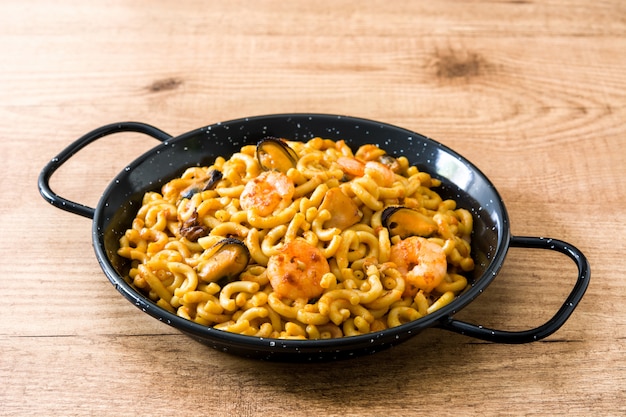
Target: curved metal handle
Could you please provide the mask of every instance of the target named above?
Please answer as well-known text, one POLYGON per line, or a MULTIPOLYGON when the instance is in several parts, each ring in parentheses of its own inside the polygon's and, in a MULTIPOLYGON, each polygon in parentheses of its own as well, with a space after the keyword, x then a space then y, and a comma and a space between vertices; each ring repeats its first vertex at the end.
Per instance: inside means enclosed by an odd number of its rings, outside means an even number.
POLYGON ((511 237, 510 243, 512 247, 546 249, 560 252, 568 256, 576 263, 578 270, 578 278, 571 292, 555 315, 544 324, 533 329, 522 331, 504 331, 491 329, 450 318, 446 321, 440 323, 439 327, 448 330, 480 339, 498 343, 520 344, 540 340, 550 335, 560 328, 568 319, 582 298, 588 286, 590 277, 590 266, 582 252, 568 243, 557 239, 534 237, 511 237))
POLYGON ((39 190, 43 198, 55 206, 66 211, 89 218, 94 218, 95 209, 66 199, 60 196, 51 190, 49 183, 52 174, 68 160, 80 150, 92 142, 105 136, 121 132, 136 132, 146 134, 160 141, 170 140, 172 136, 151 125, 137 122, 122 122, 103 126, 88 133, 78 139, 63 150, 45 166, 39 176, 38 181, 39 190))

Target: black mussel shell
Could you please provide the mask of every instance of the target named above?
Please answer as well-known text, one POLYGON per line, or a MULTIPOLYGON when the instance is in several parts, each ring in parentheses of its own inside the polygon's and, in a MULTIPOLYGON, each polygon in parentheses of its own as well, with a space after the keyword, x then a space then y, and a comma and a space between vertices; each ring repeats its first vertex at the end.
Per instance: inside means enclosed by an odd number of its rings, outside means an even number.
POLYGON ((222 178, 222 174, 219 170, 215 169, 211 169, 208 174, 208 177, 198 181, 192 184, 180 193, 180 197, 184 199, 185 198, 192 198, 196 193, 213 189, 222 178))
POLYGON ((266 171, 279 171, 285 173, 290 169, 296 167, 298 157, 295 151, 282 139, 274 137, 266 137, 257 143, 256 154, 257 159, 262 168, 266 171))
POLYGON ((219 170, 215 169, 211 169, 208 174, 208 179, 202 191, 210 190, 213 189, 222 178, 223 175, 219 170))

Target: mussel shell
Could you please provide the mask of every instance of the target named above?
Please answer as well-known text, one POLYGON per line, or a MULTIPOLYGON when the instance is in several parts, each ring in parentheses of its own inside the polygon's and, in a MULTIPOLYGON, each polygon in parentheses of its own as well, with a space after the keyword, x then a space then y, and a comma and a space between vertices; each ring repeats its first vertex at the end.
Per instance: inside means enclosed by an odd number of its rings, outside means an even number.
POLYGON ((196 193, 213 189, 222 178, 222 174, 219 170, 215 169, 211 169, 208 174, 208 178, 202 180, 195 183, 191 185, 181 192, 180 197, 183 198, 191 198, 196 193))
POLYGON ((257 159, 261 167, 266 171, 279 171, 285 173, 290 169, 296 167, 298 157, 295 151, 282 139, 274 137, 266 137, 257 143, 256 152, 257 159))
POLYGON ((250 260, 250 253, 245 243, 235 238, 229 237, 220 240, 209 248, 211 254, 210 258, 199 263, 197 267, 197 272, 200 279, 206 282, 215 282, 222 284, 229 282, 236 278, 247 267, 250 260))
POLYGON ((210 190, 213 189, 222 178, 223 176, 222 172, 216 169, 211 169, 209 172, 209 177, 202 191, 210 190))
POLYGON ((402 206, 391 206, 384 209, 381 215, 381 219, 384 226, 388 229, 391 236, 398 236, 402 239, 412 236, 417 236, 428 237, 438 230, 438 224, 431 218, 414 209, 402 206))

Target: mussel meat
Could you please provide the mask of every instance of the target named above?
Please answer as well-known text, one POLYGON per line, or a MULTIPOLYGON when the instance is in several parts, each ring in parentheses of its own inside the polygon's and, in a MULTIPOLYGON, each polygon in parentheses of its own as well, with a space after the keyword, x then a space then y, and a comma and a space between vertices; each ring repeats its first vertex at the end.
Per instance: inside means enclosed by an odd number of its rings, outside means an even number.
POLYGON ((278 171, 285 173, 291 168, 295 168, 298 158, 296 152, 282 139, 274 137, 265 137, 257 143, 256 152, 257 159, 264 171, 278 171))
POLYGON ((232 281, 246 268, 250 260, 250 254, 246 245, 239 239, 229 237, 220 240, 207 250, 207 258, 200 261, 196 267, 198 278, 205 282, 216 282, 222 284, 232 281))
POLYGON ((180 235, 185 238, 191 242, 196 242, 200 238, 205 236, 209 234, 210 230, 208 226, 202 224, 198 217, 198 213, 194 210, 191 216, 187 220, 183 222, 179 230, 180 235))
POLYGON ((382 223, 388 229, 391 236, 398 236, 402 239, 412 236, 417 236, 428 237, 438 230, 438 224, 431 218, 414 209, 402 206, 391 206, 384 209, 381 216, 382 223))
POLYGON ((318 210, 328 210, 331 216, 323 225, 324 228, 337 228, 344 230, 360 221, 363 215, 354 201, 349 197, 338 187, 334 187, 327 191, 318 210))

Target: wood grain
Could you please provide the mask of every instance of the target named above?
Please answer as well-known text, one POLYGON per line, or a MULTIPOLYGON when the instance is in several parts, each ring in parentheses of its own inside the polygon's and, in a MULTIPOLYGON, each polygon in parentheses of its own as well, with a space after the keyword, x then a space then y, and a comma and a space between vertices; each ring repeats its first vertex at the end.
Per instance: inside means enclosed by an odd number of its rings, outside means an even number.
MULTIPOLYGON (((148 1, 4 0, 0 5, 0 136, 3 140, 0 218, 3 228, 0 238, 0 415, 303 415, 353 416, 374 415, 623 415, 626 411, 626 304, 624 204, 626 200, 626 7, 622 1, 379 1, 148 1), (593 281, 570 320, 546 341, 516 346, 492 344, 432 328, 403 344, 373 356, 325 364, 276 364, 243 359, 209 349, 144 314, 127 302, 103 276, 91 246, 91 221, 56 209, 40 199, 35 182, 45 163, 76 138, 101 125, 126 120, 144 121, 175 135, 215 122, 254 115, 287 112, 318 112, 354 115, 400 125, 441 141, 472 161, 493 181, 508 208, 513 234, 561 238, 581 248, 591 263, 593 281)), ((576 269, 563 255, 511 248, 501 272, 484 294, 454 317, 498 329, 519 330, 539 325, 557 310, 575 281, 576 269)), ((93 206, 114 175, 157 142, 138 134, 111 136, 84 149, 53 176, 52 187, 69 198, 93 206)))

